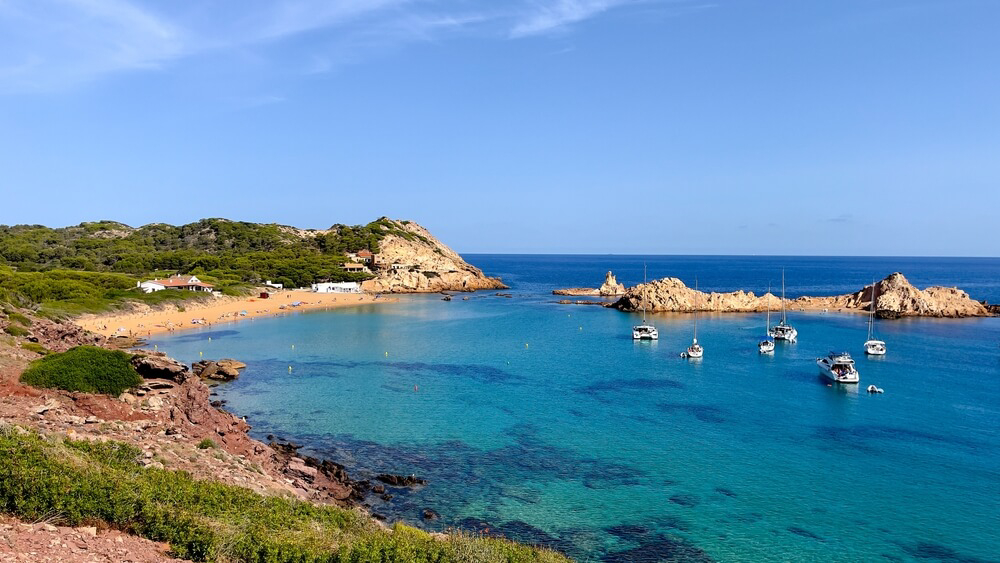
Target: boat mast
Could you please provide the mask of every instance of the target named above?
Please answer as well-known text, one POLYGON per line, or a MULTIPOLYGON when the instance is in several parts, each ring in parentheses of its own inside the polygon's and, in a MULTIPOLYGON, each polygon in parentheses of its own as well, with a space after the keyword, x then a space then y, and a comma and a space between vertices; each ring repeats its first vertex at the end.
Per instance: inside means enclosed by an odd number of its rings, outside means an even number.
POLYGON ((698 279, 696 276, 696 284, 695 291, 696 289, 695 302, 694 329, 694 336, 693 334, 694 343, 697 343, 697 324, 699 309, 698 307, 700 299, 700 294, 698 291, 698 279))
POLYGON ((786 324, 785 299, 785 276, 784 269, 782 269, 782 318, 781 323, 782 325, 786 324))
MULTIPOLYGON (((767 307, 766 334, 769 339, 770 337, 770 315, 769 298, 765 297, 767 307)), ((771 286, 769 284, 768 289, 767 296, 771 296, 770 295, 771 286)))
POLYGON ((875 290, 876 292, 876 285, 873 279, 871 294, 870 319, 869 317, 869 330, 868 339, 869 341, 874 339, 874 331, 873 333, 876 298, 875 290))
POLYGON ((642 297, 642 324, 644 325, 646 324, 645 309, 645 295, 648 289, 646 285, 647 283, 646 264, 644 261, 644 277, 642 297))

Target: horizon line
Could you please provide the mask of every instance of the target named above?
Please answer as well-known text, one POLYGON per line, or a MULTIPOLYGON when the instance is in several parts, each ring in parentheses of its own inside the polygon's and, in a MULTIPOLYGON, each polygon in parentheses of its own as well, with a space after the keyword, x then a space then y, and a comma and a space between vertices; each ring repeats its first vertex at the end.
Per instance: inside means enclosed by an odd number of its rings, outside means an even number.
POLYGON ((1000 259, 1000 256, 976 255, 906 255, 862 255, 840 254, 742 254, 712 253, 694 254, 672 253, 659 254, 655 253, 611 253, 557 252, 459 252, 460 256, 480 255, 529 256, 609 256, 632 257, 748 257, 775 258, 828 258, 832 257, 841 258, 934 258, 957 259, 1000 259))

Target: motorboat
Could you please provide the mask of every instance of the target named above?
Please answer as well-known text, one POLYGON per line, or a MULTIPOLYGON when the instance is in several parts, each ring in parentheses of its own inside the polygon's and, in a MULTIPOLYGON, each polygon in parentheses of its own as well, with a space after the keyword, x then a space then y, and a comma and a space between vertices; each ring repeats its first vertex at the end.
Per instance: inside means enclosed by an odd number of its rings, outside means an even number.
POLYGON ((877 286, 873 280, 871 295, 871 302, 868 326, 868 337, 864 345, 866 355, 879 356, 885 355, 887 350, 885 342, 880 340, 876 339, 874 332, 875 313, 876 303, 876 293, 877 286))
POLYGON ((849 353, 845 352, 830 352, 826 357, 818 358, 816 362, 819 368, 821 375, 836 383, 847 384, 857 384, 860 380, 860 375, 855 367, 855 363, 849 353))
MULTIPOLYGON (((658 331, 655 326, 648 324, 645 314, 645 300, 644 297, 641 301, 642 305, 642 324, 633 326, 632 333, 633 340, 658 340, 658 331)), ((644 263, 644 272, 643 293, 647 292, 646 281, 646 266, 644 263)))
POLYGON ((785 304, 785 281, 784 270, 782 270, 782 315, 781 320, 778 324, 771 328, 768 334, 776 340, 782 340, 794 343, 797 339, 797 330, 787 323, 786 309, 785 304))

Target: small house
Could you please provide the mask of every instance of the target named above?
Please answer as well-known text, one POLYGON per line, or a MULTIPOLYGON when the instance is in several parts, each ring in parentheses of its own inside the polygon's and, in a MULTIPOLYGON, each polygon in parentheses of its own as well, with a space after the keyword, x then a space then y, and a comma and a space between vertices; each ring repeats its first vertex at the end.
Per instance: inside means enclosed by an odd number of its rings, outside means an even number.
POLYGON ((137 283, 137 287, 146 293, 167 289, 211 292, 215 286, 201 281, 195 276, 190 276, 174 275, 162 280, 158 279, 137 283))
POLYGON ((363 273, 367 271, 367 267, 363 264, 357 263, 344 263, 342 267, 344 271, 348 272, 363 273))

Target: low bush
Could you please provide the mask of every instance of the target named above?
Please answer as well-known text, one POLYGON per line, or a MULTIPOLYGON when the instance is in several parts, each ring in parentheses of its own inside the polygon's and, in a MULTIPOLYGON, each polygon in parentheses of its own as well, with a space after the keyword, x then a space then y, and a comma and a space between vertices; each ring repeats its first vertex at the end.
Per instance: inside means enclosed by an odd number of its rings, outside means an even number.
POLYGON ((295 562, 351 562, 552 561, 566 561, 553 552, 526 547, 503 540, 456 535, 437 540, 425 532, 398 524, 391 530, 383 529, 362 513, 331 506, 318 506, 302 501, 263 496, 248 489, 194 479, 186 472, 140 467, 140 449, 118 442, 95 442, 45 438, 33 433, 0 432, 0 510, 33 522, 57 516, 58 523, 100 525, 126 531, 157 541, 169 542, 174 555, 198 561, 295 562))
POLYGON ((79 346, 62 353, 49 355, 34 362, 24 371, 21 377, 22 382, 33 386, 91 393, 102 393, 117 396, 126 390, 139 384, 142 380, 130 363, 131 356, 125 352, 90 346, 79 346))
POLYGON ((217 447, 214 441, 208 438, 205 438, 198 443, 197 446, 198 449, 213 449, 217 447))
POLYGON ((41 345, 37 343, 33 342, 24 342, 21 344, 21 348, 37 353, 41 355, 46 355, 50 353, 50 351, 41 345))
POLYGON ((4 328, 4 332, 10 335, 17 337, 21 337, 26 335, 30 332, 28 330, 22 327, 17 325, 11 324, 4 328))
POLYGON ((15 312, 10 312, 7 316, 10 321, 15 322, 23 326, 28 327, 32 325, 32 321, 27 317, 19 313, 15 312))

